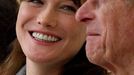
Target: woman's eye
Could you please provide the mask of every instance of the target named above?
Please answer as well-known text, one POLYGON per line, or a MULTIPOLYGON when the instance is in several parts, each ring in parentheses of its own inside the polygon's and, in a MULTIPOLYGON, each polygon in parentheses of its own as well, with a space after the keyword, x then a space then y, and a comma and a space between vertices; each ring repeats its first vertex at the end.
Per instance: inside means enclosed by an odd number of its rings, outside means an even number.
POLYGON ((60 7, 60 9, 66 12, 70 12, 75 13, 77 10, 77 8, 73 6, 68 5, 64 5, 60 7))
POLYGON ((40 0, 30 0, 27 2, 30 2, 34 4, 41 5, 45 4, 40 0))

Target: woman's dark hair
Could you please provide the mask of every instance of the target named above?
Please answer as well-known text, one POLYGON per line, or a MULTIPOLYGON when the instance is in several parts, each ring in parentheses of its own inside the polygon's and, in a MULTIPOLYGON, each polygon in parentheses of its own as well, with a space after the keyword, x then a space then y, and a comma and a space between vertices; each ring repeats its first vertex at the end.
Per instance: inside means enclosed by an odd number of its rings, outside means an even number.
POLYGON ((17 39, 16 39, 10 44, 11 48, 11 51, 7 58, 5 59, 7 60, 3 60, 5 61, 1 64, 0 65, 0 74, 3 75, 16 75, 16 74, 22 66, 24 66, 26 62, 26 58, 22 51, 21 47, 17 39))
POLYGON ((4 59, 9 52, 8 47, 12 40, 13 41, 15 39, 16 35, 15 31, 15 27, 17 14, 16 8, 17 10, 17 4, 16 0, 0 0, 0 27, 1 25, 0 30, 0 36, 1 34, 0 38, 1 36, 0 41, 0 62, 4 59))

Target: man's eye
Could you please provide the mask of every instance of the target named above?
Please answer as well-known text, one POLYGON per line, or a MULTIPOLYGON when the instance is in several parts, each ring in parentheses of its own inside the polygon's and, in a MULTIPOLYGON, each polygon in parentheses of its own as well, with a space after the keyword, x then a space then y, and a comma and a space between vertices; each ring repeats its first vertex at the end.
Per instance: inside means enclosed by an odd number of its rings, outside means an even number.
POLYGON ((44 3, 40 0, 29 0, 28 2, 34 3, 35 4, 39 4, 43 5, 44 3))
POLYGON ((67 5, 64 5, 59 8, 66 12, 71 12, 75 13, 77 10, 75 7, 67 5))

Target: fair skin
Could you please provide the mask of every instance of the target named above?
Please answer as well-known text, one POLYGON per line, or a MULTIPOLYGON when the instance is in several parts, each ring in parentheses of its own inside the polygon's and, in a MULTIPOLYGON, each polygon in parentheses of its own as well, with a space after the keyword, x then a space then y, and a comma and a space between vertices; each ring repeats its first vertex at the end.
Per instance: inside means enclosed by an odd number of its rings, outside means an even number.
POLYGON ((111 75, 134 75, 134 34, 133 36, 134 30, 134 1, 132 0, 86 0, 84 4, 80 7, 76 14, 76 19, 81 22, 85 23, 85 24, 87 27, 87 32, 86 30, 87 35, 86 42, 87 40, 86 49, 86 53, 89 60, 90 61, 105 68, 111 72, 111 75))
POLYGON ((78 53, 85 40, 85 38, 86 34, 82 34, 86 32, 85 31, 86 26, 82 25, 81 24, 81 23, 76 21, 75 18, 75 13, 78 8, 78 6, 71 0, 25 0, 21 2, 19 11, 18 16, 16 27, 17 37, 19 41, 24 53, 26 56, 26 69, 27 75, 59 75, 61 72, 65 63, 66 63, 73 57, 78 53))

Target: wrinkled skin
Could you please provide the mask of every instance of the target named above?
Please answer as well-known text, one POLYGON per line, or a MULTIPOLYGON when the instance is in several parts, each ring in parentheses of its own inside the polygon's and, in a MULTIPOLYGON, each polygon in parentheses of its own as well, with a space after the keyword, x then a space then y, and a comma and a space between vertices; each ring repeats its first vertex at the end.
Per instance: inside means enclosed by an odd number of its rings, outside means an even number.
POLYGON ((126 0, 97 0, 95 1, 91 0, 87 0, 81 7, 76 14, 76 19, 79 21, 84 22, 87 27, 87 39, 86 50, 88 59, 93 63, 97 64, 105 68, 110 70, 116 75, 133 75, 132 71, 134 70, 133 66, 134 64, 134 33, 134 9, 134 1, 126 0), (87 9, 88 6, 88 11, 87 9))

